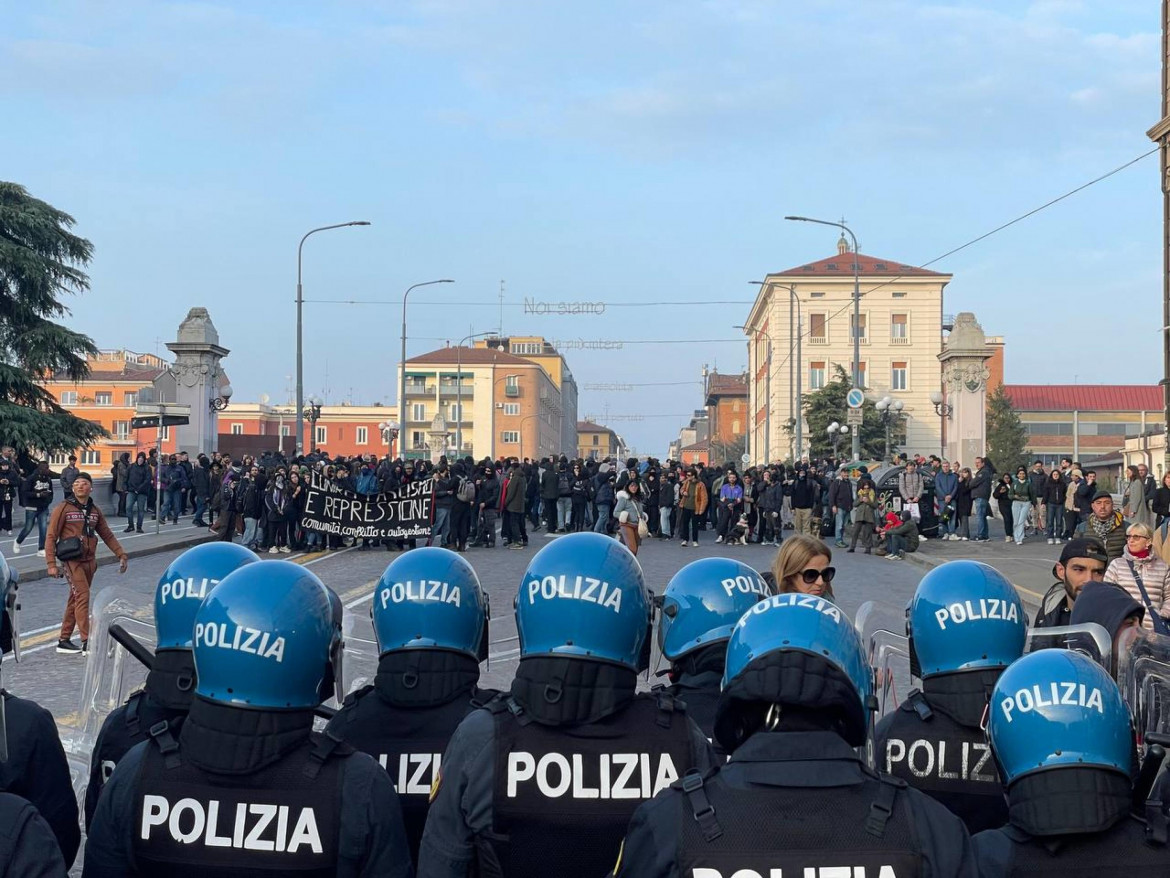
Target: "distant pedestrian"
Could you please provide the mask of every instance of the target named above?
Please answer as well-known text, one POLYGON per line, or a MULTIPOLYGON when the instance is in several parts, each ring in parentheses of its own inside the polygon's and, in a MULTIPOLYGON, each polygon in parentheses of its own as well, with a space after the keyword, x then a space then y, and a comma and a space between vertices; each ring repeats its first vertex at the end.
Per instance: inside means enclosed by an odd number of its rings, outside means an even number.
POLYGON ((1062 542, 1063 530, 1064 506, 1066 487, 1058 469, 1053 469, 1044 482, 1042 496, 1043 508, 1045 512, 1045 526, 1048 544, 1054 544, 1062 542))
POLYGON ((1153 519, 1149 504, 1147 500, 1144 481, 1141 477, 1137 466, 1127 466, 1127 482, 1123 496, 1122 511, 1123 516, 1136 524, 1140 523, 1152 529, 1153 519))
POLYGON ((872 554, 876 521, 876 511, 878 506, 875 485, 872 479, 867 475, 858 480, 856 501, 853 510, 853 523, 848 552, 853 554, 860 539, 866 554, 872 554))
POLYGON ((145 513, 148 506, 148 499, 152 491, 152 478, 146 454, 139 452, 134 463, 128 469, 126 484, 127 490, 127 522, 126 533, 134 532, 141 533, 145 513))
POLYGON ((996 483, 992 491, 992 497, 996 503, 1004 523, 1005 537, 1005 542, 1011 542, 1014 522, 1014 514, 1011 495, 1012 485, 1012 478, 1010 474, 1004 472, 996 483))
POLYGON ((60 479, 63 490, 63 496, 67 500, 73 497, 72 485, 77 476, 79 471, 76 465, 77 459, 76 455, 70 454, 68 457, 68 465, 62 470, 60 479))
POLYGON ((974 502, 971 489, 972 473, 969 468, 964 467, 960 469, 955 498, 955 532, 959 540, 968 541, 970 537, 970 520, 972 515, 974 502))
POLYGON ((614 508, 614 513, 619 523, 619 530, 623 543, 636 556, 640 541, 639 532, 639 526, 642 520, 643 512, 641 499, 640 483, 636 478, 628 482, 623 490, 617 491, 617 501, 614 508))
POLYGON ((1014 525, 1013 531, 1014 541, 1018 546, 1024 544, 1029 516, 1032 512, 1036 495, 1033 487, 1033 483, 1025 467, 1020 465, 1017 470, 1015 478, 1011 483, 1009 491, 1012 507, 1012 513, 1014 525))
POLYGON ((1152 499, 1151 506, 1152 510, 1156 517, 1155 527, 1160 527, 1164 520, 1170 516, 1170 472, 1163 476, 1161 485, 1155 491, 1152 499))
POLYGON ((38 528, 38 556, 45 557, 45 545, 49 519, 49 510, 53 497, 53 487, 52 476, 47 461, 40 461, 33 472, 21 481, 19 501, 25 512, 25 521, 13 544, 13 554, 19 554, 23 542, 34 526, 38 528))

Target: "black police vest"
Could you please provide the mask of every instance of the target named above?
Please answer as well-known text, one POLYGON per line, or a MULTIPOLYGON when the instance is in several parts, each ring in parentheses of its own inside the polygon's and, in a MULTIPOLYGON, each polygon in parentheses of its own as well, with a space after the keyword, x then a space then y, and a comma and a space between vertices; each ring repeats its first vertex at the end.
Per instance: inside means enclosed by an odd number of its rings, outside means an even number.
POLYGON ((800 878, 847 875, 853 878, 907 878, 923 874, 923 853, 906 799, 904 782, 891 778, 868 777, 863 784, 832 788, 776 787, 733 788, 713 772, 705 779, 695 771, 673 786, 684 793, 678 830, 677 875, 710 878, 746 878, 750 876, 796 876, 800 878))
MULTIPOLYGON (((709 740, 714 741, 714 730, 716 711, 720 695, 720 675, 712 674, 713 686, 709 688, 688 685, 684 682, 671 685, 668 691, 676 698, 685 704, 688 715, 702 731, 709 740)), ((696 679, 692 676, 688 679, 696 679)))
POLYGON ((479 841, 480 875, 512 878, 589 878, 606 874, 612 867, 635 807, 693 768, 693 743, 686 711, 665 692, 656 695, 638 694, 626 709, 599 721, 570 727, 547 727, 531 721, 510 698, 497 699, 489 706, 495 717, 495 744, 494 835, 488 847, 479 841))
POLYGON ((428 810, 432 785, 439 772, 442 754, 459 723, 477 706, 469 697, 460 697, 444 704, 431 707, 397 708, 378 696, 372 684, 346 696, 343 708, 329 726, 330 730, 353 747, 370 755, 386 769, 398 792, 412 856, 416 862, 428 810))
POLYGON ((878 769, 901 779, 940 802, 965 823, 970 833, 1001 827, 1008 822, 1008 813, 1002 787, 984 732, 961 725, 941 712, 930 708, 921 693, 916 691, 891 715, 878 726, 875 744, 875 761, 878 769))
POLYGON ((137 783, 132 831, 134 856, 140 876, 164 875, 168 878, 210 878, 218 875, 247 878, 290 873, 307 878, 327 878, 336 874, 339 855, 340 792, 343 757, 353 750, 327 738, 308 741, 272 765, 246 775, 215 775, 184 762, 176 742, 167 729, 157 726, 149 731, 154 743, 146 748, 137 783))
POLYGON ((1170 874, 1170 849, 1162 845, 1152 845, 1145 842, 1145 825, 1131 817, 1127 817, 1105 832, 1045 838, 1033 837, 1013 826, 1004 827, 1000 832, 1012 841, 1010 864, 1005 876, 1060 876, 1064 878, 1088 878, 1092 876, 1117 875, 1127 878, 1164 878, 1170 874))

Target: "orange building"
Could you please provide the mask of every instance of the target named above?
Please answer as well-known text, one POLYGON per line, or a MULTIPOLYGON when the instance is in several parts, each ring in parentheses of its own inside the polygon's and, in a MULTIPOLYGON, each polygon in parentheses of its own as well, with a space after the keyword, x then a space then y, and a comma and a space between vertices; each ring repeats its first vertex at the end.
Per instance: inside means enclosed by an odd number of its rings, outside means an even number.
MULTIPOLYGON (((44 383, 45 390, 74 415, 100 425, 109 432, 111 438, 100 440, 89 448, 75 449, 79 468, 94 475, 107 474, 119 455, 125 451, 133 458, 139 450, 147 451, 155 446, 157 434, 154 429, 132 430, 130 426, 138 401, 138 394, 166 370, 168 363, 153 354, 139 354, 125 350, 104 350, 86 359, 91 372, 86 380, 74 382, 60 375, 44 383)), ((168 427, 163 429, 163 453, 174 452, 175 444, 168 427)), ((69 452, 61 452, 50 456, 51 466, 66 465, 69 452)))
MULTIPOLYGON (((365 406, 340 404, 322 406, 319 418, 313 426, 305 419, 305 448, 323 450, 331 456, 386 455, 397 456, 399 442, 382 429, 381 423, 393 424, 397 422, 397 409, 392 406, 365 406)), ((273 452, 281 446, 288 457, 294 454, 295 406, 232 402, 218 415, 219 449, 233 454, 273 452), (270 442, 257 441, 253 437, 272 437, 270 442), (250 441, 233 441, 233 437, 247 437, 250 441)))
MULTIPOLYGON (((711 372, 706 375, 705 404, 707 408, 708 437, 707 442, 709 449, 708 462, 713 461, 719 465, 731 461, 737 462, 745 449, 749 415, 747 374, 729 375, 711 372)), ((689 453, 694 449, 683 448, 689 453)))

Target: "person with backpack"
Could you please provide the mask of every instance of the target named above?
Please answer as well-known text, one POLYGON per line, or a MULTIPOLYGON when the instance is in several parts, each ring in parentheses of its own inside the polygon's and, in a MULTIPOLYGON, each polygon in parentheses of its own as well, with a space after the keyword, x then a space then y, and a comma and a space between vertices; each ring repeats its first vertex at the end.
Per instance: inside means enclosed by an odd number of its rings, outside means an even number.
POLYGON ((468 473, 463 462, 456 464, 455 475, 456 488, 452 504, 450 546, 456 551, 465 553, 471 524, 472 506, 475 500, 476 491, 475 482, 468 473))

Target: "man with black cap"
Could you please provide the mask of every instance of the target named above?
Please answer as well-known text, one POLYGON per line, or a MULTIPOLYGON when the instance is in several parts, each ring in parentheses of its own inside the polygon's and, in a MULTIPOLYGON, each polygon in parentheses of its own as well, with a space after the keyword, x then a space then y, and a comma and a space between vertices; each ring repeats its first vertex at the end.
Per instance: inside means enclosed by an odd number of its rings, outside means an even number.
POLYGON ((1091 503, 1092 513, 1076 527, 1074 538, 1086 537, 1098 539, 1104 546, 1106 555, 1109 561, 1122 557, 1126 542, 1126 535, 1129 525, 1120 512, 1115 511, 1112 494, 1103 488, 1098 487, 1093 495, 1091 503))
POLYGON ((1098 539, 1081 537, 1072 540, 1064 545, 1059 561, 1053 566, 1053 575, 1057 581, 1047 592, 1041 602, 1040 610, 1034 623, 1035 627, 1054 627, 1070 625, 1074 604, 1084 587, 1089 584, 1101 582, 1108 564, 1108 560, 1104 546, 1098 539))

